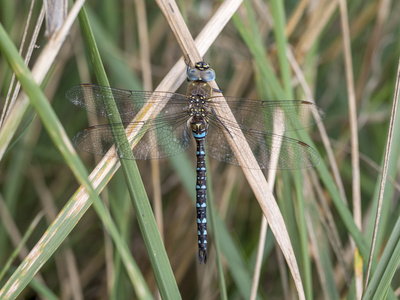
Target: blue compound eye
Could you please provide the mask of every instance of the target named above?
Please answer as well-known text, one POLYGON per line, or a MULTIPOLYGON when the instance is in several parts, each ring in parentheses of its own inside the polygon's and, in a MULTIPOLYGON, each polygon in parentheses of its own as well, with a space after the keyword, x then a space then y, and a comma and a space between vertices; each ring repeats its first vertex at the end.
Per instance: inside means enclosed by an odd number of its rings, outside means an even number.
POLYGON ((194 81, 201 80, 201 71, 195 68, 192 68, 187 71, 187 76, 190 81, 194 81))
POLYGON ((201 80, 207 82, 214 80, 216 76, 214 70, 212 69, 208 69, 201 72, 201 80))

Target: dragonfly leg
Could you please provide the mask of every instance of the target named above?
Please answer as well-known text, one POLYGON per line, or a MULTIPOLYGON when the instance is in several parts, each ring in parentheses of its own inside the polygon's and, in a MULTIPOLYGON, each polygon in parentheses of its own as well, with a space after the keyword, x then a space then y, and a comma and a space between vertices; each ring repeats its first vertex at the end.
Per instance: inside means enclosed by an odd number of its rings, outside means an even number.
POLYGON ((218 89, 214 88, 212 88, 213 91, 219 93, 223 93, 223 92, 219 86, 218 85, 217 83, 218 89))

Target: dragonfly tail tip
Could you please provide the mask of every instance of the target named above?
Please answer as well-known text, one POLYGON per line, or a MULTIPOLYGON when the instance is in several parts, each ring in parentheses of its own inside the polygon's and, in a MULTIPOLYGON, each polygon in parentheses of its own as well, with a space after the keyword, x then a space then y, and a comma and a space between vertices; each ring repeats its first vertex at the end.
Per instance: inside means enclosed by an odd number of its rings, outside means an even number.
POLYGON ((199 264, 201 264, 204 260, 204 264, 206 264, 207 260, 207 251, 205 250, 199 250, 199 264))

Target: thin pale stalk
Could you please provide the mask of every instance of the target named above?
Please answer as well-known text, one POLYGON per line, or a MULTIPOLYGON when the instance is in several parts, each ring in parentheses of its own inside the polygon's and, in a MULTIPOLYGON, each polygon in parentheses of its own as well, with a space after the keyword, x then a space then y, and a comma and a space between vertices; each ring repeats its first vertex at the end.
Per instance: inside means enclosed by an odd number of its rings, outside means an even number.
POLYGON ((265 246, 266 237, 268 226, 268 222, 265 216, 262 216, 262 218, 259 236, 256 260, 254 268, 252 283, 250 298, 250 300, 255 300, 257 296, 257 292, 259 285, 260 276, 261 272, 263 255, 265 246))
MULTIPOLYGON (((345 0, 339 0, 342 33, 343 37, 343 43, 345 64, 349 111, 349 115, 351 135, 351 142, 352 152, 351 156, 352 166, 352 191, 353 213, 354 222, 361 232, 362 226, 361 201, 360 178, 359 153, 358 137, 357 114, 354 80, 351 51, 350 34, 348 21, 347 4, 345 0)), ((355 261, 354 265, 356 281, 356 289, 357 299, 361 299, 363 287, 362 282, 363 279, 362 264, 358 250, 355 250, 355 261)))

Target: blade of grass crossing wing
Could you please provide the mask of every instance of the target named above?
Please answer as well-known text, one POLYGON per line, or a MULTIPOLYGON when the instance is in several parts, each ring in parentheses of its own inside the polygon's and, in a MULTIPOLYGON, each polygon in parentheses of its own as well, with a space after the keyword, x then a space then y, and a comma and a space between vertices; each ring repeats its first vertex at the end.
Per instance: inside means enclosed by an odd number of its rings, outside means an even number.
MULTIPOLYGON (((114 138, 120 155, 128 159, 122 159, 121 164, 125 177, 129 193, 133 204, 149 257, 161 296, 166 299, 180 299, 180 295, 163 243, 161 239, 155 219, 135 161, 126 136, 116 135, 114 138)), ((98 82, 102 85, 109 86, 108 80, 106 76, 87 16, 83 8, 79 14, 79 18, 84 38, 86 42, 98 82)), ((109 116, 109 122, 113 124, 121 124, 119 130, 123 129, 119 113, 114 101, 105 102, 109 116)))

